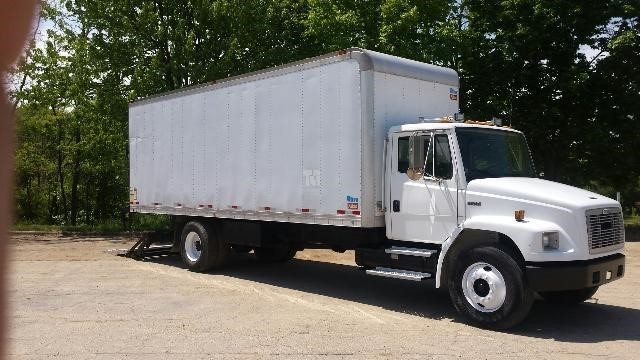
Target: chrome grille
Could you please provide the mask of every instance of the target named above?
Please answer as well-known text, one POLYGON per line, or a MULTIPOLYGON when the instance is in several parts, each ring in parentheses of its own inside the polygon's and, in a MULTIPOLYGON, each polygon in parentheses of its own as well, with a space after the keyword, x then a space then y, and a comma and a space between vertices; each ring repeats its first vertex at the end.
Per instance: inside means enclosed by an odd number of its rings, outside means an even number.
POLYGON ((621 248, 624 246, 625 235, 624 230, 624 224, 622 214, 619 208, 601 208, 595 209, 587 210, 586 214, 588 238, 590 253, 595 254, 601 253, 621 248))

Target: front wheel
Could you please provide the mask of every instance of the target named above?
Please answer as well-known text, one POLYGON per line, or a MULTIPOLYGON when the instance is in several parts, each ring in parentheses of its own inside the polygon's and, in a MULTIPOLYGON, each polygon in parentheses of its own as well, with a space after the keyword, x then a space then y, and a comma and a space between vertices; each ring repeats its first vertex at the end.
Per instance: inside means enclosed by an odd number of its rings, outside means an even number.
POLYGON ((450 297, 456 309, 474 324, 481 327, 493 329, 504 329, 514 326, 523 320, 529 312, 534 300, 533 293, 527 286, 525 281, 524 272, 508 251, 494 247, 488 246, 469 250, 461 254, 455 263, 448 281, 450 297))
POLYGON ((586 288, 574 290, 556 291, 543 292, 539 292, 539 294, 544 300, 554 304, 563 305, 572 305, 576 304, 581 303, 591 298, 597 291, 599 287, 597 285, 596 287, 586 288))

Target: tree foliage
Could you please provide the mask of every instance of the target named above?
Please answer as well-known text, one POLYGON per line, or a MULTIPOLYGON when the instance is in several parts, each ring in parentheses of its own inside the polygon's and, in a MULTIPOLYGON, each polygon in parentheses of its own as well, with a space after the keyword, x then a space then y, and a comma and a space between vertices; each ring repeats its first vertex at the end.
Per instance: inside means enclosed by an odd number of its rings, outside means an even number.
POLYGON ((500 117, 527 134, 537 167, 549 178, 580 186, 623 191, 630 196, 639 196, 640 159, 635 142, 640 130, 640 36, 638 3, 620 0, 591 1, 515 0, 205 0, 64 0, 43 2, 42 21, 47 32, 41 41, 32 45, 13 76, 19 84, 13 87, 18 116, 17 193, 18 220, 54 224, 93 224, 104 221, 125 220, 128 194, 127 103, 133 99, 273 66, 340 49, 358 46, 457 69, 461 77, 461 110, 473 118, 500 117))

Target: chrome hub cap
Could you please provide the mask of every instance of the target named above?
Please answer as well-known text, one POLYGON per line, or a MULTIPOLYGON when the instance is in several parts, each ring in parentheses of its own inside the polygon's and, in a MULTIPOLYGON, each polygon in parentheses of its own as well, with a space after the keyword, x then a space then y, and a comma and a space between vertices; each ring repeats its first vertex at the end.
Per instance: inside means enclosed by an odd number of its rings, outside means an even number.
POLYGON ((469 266, 464 273, 462 280, 462 287, 466 300, 477 310, 483 312, 492 312, 498 310, 504 303, 506 296, 506 283, 501 273, 493 266, 486 263, 478 262, 469 266))
POLYGON ((186 237, 184 247, 185 245, 185 252, 188 259, 192 262, 197 262, 201 256, 202 244, 201 240, 199 236, 196 232, 189 232, 186 237))

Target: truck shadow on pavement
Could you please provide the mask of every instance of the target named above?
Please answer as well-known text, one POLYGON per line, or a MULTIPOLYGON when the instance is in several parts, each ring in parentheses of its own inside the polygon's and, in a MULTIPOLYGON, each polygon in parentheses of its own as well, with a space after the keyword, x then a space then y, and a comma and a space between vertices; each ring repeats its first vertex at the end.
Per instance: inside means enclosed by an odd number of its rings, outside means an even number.
MULTIPOLYGON (((579 343, 594 343, 619 340, 630 340, 635 341, 640 340, 640 310, 613 305, 595 303, 593 299, 584 303, 571 306, 558 306, 542 301, 536 301, 527 319, 516 328, 508 332, 520 335, 548 339, 553 339, 560 342, 579 343)), ((607 291, 606 287, 598 291, 607 291)), ((599 297, 597 292, 595 298, 599 297)))
MULTIPOLYGON (((282 264, 262 264, 249 255, 235 255, 229 266, 224 271, 214 272, 217 274, 293 290, 330 297, 383 308, 390 311, 438 320, 448 319, 464 324, 464 319, 453 309, 447 290, 437 289, 427 284, 370 276, 357 266, 298 259, 282 264)), ((504 332, 516 335, 539 338, 571 343, 594 343, 617 340, 640 340, 640 310, 618 306, 590 302, 569 307, 560 307, 541 301, 536 301, 529 315, 522 324, 504 332)), ((166 256, 147 259, 146 261, 185 269, 179 256, 166 256)))
MULTIPOLYGON (((250 255, 234 254, 233 259, 223 271, 212 271, 211 274, 221 275, 293 290, 335 298, 378 307, 396 312, 434 319, 453 319, 459 317, 449 300, 448 293, 423 283, 412 282, 366 275, 364 271, 356 266, 301 259, 294 259, 287 263, 273 264, 263 264, 250 255)), ((186 269, 178 255, 145 259, 145 261, 186 269)))

